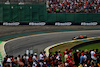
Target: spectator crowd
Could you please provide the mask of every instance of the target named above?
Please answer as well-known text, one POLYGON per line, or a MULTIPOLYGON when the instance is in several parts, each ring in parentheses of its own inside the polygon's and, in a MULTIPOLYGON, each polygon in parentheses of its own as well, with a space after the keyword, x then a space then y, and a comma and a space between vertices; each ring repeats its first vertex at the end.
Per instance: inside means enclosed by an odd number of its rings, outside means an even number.
POLYGON ((2 62, 3 63, 3 67, 100 67, 100 52, 98 52, 98 49, 94 50, 95 49, 91 50, 87 50, 87 49, 83 51, 79 50, 75 50, 75 51, 76 52, 72 53, 73 50, 70 50, 66 49, 62 54, 60 50, 59 50, 54 53, 53 55, 51 52, 47 58, 45 51, 44 52, 40 52, 39 57, 38 57, 37 53, 32 54, 28 53, 30 54, 25 54, 21 57, 19 54, 18 56, 14 58, 13 56, 6 56, 2 62))
POLYGON ((47 12, 50 13, 100 13, 100 0, 47 0, 46 7, 47 5, 47 12))

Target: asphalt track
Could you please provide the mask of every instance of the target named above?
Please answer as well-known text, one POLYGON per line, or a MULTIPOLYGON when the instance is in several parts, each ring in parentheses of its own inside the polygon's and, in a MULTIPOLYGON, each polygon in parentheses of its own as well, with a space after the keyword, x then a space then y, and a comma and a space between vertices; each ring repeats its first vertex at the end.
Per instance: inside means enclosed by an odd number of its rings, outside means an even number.
POLYGON ((89 37, 93 37, 100 36, 100 30, 89 30, 91 31, 88 30, 86 31, 72 31, 62 32, 48 33, 41 34, 33 35, 22 37, 17 38, 10 41, 5 45, 5 50, 7 55, 9 55, 18 56, 19 54, 22 55, 26 52, 24 51, 28 49, 33 49, 34 52, 40 53, 40 51, 42 51, 47 47, 54 44, 58 43, 72 40, 72 37, 82 35, 87 35, 89 37))

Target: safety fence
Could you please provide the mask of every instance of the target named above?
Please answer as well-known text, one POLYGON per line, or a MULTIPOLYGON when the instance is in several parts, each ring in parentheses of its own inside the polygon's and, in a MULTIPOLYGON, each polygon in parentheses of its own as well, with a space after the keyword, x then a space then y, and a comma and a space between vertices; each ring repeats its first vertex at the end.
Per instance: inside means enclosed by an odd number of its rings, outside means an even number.
POLYGON ((7 22, 20 22, 21 24, 25 23, 34 22, 46 22, 48 24, 52 23, 50 24, 52 24, 56 22, 61 22, 63 23, 68 22, 72 22, 74 24, 80 24, 82 22, 90 23, 93 22, 98 22, 96 23, 100 24, 100 14, 98 13, 89 13, 85 14, 77 13, 54 13, 56 14, 47 13, 46 9, 46 5, 44 4, 38 5, 34 4, 36 5, 31 5, 27 4, 25 5, 11 4, 1 4, 0 7, 0 23, 7 22))

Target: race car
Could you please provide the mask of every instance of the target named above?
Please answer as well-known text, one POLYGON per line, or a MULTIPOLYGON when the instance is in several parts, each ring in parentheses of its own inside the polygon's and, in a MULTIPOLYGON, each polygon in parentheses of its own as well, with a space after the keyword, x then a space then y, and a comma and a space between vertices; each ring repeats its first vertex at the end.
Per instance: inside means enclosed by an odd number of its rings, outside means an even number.
POLYGON ((79 36, 73 37, 72 40, 83 39, 88 37, 85 35, 81 35, 79 36))

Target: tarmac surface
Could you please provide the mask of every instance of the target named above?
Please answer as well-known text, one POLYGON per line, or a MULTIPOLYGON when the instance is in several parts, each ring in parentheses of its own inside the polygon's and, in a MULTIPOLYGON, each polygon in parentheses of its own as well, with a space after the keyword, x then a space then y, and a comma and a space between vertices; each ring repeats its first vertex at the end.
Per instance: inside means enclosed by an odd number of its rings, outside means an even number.
POLYGON ((72 31, 62 32, 48 33, 41 34, 33 35, 22 37, 17 38, 13 39, 6 44, 5 47, 6 54, 9 55, 18 56, 19 54, 22 55, 25 53, 25 50, 30 49, 31 50, 32 48, 33 51, 38 53, 38 54, 42 51, 47 47, 54 44, 67 41, 71 41, 74 36, 84 35, 88 35, 86 36, 91 37, 100 36, 100 30, 89 30, 91 31, 88 30, 86 31, 72 31))
POLYGON ((94 26, 83 26, 79 25, 75 26, 77 25, 65 26, 46 26, 48 25, 44 26, 28 26, 22 25, 24 26, 0 26, 0 37, 5 36, 11 35, 24 33, 33 32, 47 31, 63 30, 67 30, 74 29, 72 30, 77 29, 87 29, 94 28, 92 29, 99 28, 100 30, 100 25, 94 26))

